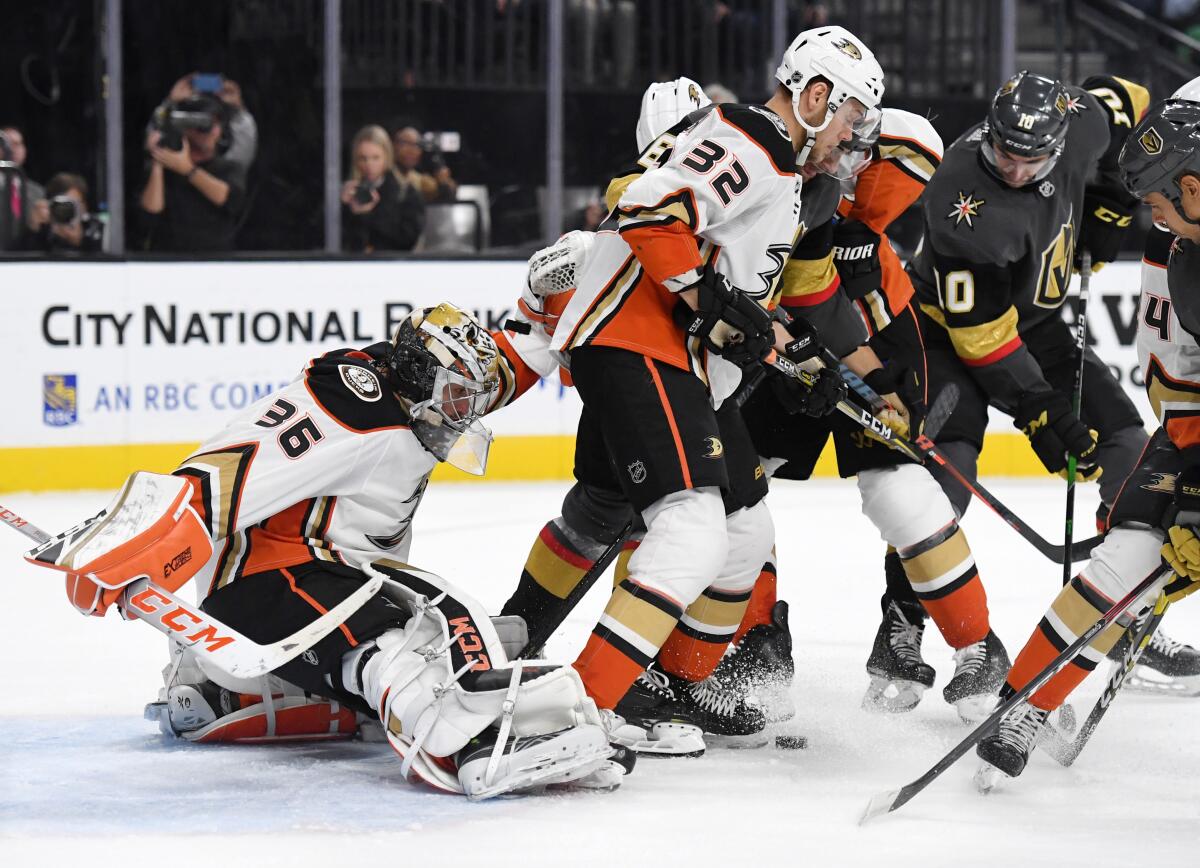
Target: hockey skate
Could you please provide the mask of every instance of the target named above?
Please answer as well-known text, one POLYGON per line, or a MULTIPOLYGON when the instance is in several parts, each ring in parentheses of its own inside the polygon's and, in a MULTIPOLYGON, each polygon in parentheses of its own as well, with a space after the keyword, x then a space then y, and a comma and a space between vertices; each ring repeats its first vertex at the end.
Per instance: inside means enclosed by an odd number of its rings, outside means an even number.
POLYGON ((976 787, 983 793, 990 792, 1002 778, 1015 778, 1023 772, 1030 754, 1042 735, 1049 713, 1023 701, 1001 719, 997 731, 983 738, 976 747, 976 753, 983 761, 975 776, 976 787))
POLYGON ((594 725, 581 725, 543 735, 506 739, 506 745, 499 745, 499 732, 493 727, 473 739, 455 756, 459 780, 469 800, 480 800, 507 793, 525 792, 552 785, 568 785, 592 789, 614 789, 620 785, 623 770, 608 759, 613 752, 603 727, 594 725))
POLYGON ((692 719, 681 712, 677 698, 666 675, 652 666, 640 675, 613 711, 602 711, 608 728, 610 741, 633 751, 638 755, 671 757, 702 755, 705 751, 705 743, 701 727, 692 719))
POLYGON ((994 632, 989 631, 984 639, 955 651, 954 656, 956 666, 955 673, 943 690, 943 696, 948 703, 955 705, 961 719, 966 723, 978 723, 994 709, 998 692, 1011 666, 1006 650, 994 632))
POLYGON ((925 690, 933 685, 936 671, 921 658, 921 646, 924 628, 923 620, 910 620, 895 601, 888 601, 866 668, 871 680, 862 702, 865 711, 897 713, 910 711, 918 704, 925 690))
POLYGON ((784 601, 777 601, 772 608, 770 623, 754 626, 724 656, 711 677, 715 678, 728 688, 754 699, 769 723, 787 721, 795 716, 795 705, 790 692, 795 669, 792 653, 792 641, 788 623, 788 604, 784 601))
MULTIPOLYGON (((1192 646, 1177 641, 1166 635, 1160 627, 1139 656, 1136 664, 1125 680, 1124 688, 1136 692, 1183 697, 1200 697, 1200 652, 1192 646)), ((1119 665, 1129 641, 1129 632, 1120 641, 1107 655, 1119 665)))
POLYGON ((698 683, 667 675, 670 687, 676 698, 676 708, 682 716, 700 726, 707 737, 713 736, 721 746, 735 748, 761 747, 767 743, 766 717, 753 698, 747 697, 743 692, 728 685, 714 674, 698 683))

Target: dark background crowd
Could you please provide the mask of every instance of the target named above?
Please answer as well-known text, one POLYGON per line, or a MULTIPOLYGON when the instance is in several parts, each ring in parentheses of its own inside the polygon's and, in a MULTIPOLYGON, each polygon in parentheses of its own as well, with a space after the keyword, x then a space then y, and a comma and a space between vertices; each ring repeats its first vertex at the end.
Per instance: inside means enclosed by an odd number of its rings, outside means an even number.
MULTIPOLYGON (((714 101, 760 101, 768 95, 778 47, 804 28, 827 22, 846 24, 872 45, 889 75, 886 104, 927 113, 947 142, 977 119, 1003 72, 997 64, 1001 7, 1012 13, 1017 65, 1075 80, 1103 67, 1149 83, 1184 80, 1199 58, 1184 30, 1196 24, 1198 3, 1185 0, 1090 0, 997 0, 986 4, 962 0, 340 0, 340 159, 336 196, 342 252, 518 255, 546 240, 550 4, 559 4, 563 25, 561 175, 561 229, 592 228, 605 216, 599 198, 608 178, 634 155, 634 124, 642 91, 648 83, 687 74, 701 82, 714 101), (1124 41, 1108 38, 1114 20, 1134 35, 1124 41)), ((106 153, 106 16, 112 0, 0 1, 0 254, 27 256, 106 252, 119 255, 226 255, 271 252, 328 252, 324 29, 327 0, 123 1, 120 21, 124 249, 116 249, 105 238, 113 194, 106 153)))

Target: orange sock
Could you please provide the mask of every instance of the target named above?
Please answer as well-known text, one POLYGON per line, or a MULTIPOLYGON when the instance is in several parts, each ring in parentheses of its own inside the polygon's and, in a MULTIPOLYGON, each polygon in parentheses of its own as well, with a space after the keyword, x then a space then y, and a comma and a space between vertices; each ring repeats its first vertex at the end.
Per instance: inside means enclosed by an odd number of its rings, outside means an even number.
POLYGON ((777 575, 774 549, 770 559, 765 563, 753 589, 742 620, 733 637, 733 642, 738 642, 752 627, 771 623, 772 608, 777 601, 777 575))
POLYGON ((956 650, 982 640, 990 630, 986 594, 964 533, 953 524, 943 538, 936 538, 900 552, 901 561, 915 594, 938 627, 948 644, 956 650))
POLYGON ((751 596, 751 591, 725 592, 709 588, 690 604, 660 650, 659 661, 664 671, 692 681, 700 681, 712 674, 729 644, 736 626, 742 621, 745 608, 751 596))

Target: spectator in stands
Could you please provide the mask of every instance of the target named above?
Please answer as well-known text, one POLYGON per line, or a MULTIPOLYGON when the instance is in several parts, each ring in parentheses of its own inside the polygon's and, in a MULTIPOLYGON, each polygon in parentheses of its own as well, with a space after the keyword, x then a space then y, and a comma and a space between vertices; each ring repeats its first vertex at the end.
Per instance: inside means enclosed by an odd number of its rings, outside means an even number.
POLYGON ((241 171, 244 179, 257 154, 258 132, 255 118, 244 106, 241 89, 237 82, 220 75, 193 72, 182 77, 173 86, 164 103, 182 103, 209 95, 218 99, 226 108, 226 131, 218 145, 218 153, 241 171))
POLYGON ((88 208, 88 184, 82 176, 70 173, 58 173, 51 178, 45 189, 45 198, 34 204, 44 215, 44 219, 39 219, 40 228, 28 238, 22 248, 51 254, 100 252, 103 241, 103 224, 92 216, 88 208))
POLYGON ((391 142, 384 127, 371 125, 359 130, 351 144, 351 177, 343 186, 341 196, 343 207, 343 247, 353 252, 402 251, 412 250, 420 238, 425 219, 424 204, 420 191, 397 171, 391 142))
POLYGON ((233 250, 238 219, 245 201, 244 173, 237 165, 216 153, 230 115, 228 107, 214 96, 202 95, 188 101, 195 114, 207 114, 208 128, 188 128, 177 131, 180 147, 176 150, 164 146, 164 130, 151 129, 145 143, 151 159, 147 180, 140 196, 140 204, 150 223, 149 249, 157 251, 188 252, 216 252, 233 250))
POLYGON ((40 219, 36 203, 46 198, 44 188, 25 174, 24 168, 28 154, 24 133, 18 126, 11 125, 0 126, 0 132, 4 137, 7 160, 0 154, 0 161, 5 163, 3 184, 6 238, 0 238, 0 249, 11 249, 26 246, 32 233, 37 231, 46 220, 40 219))
POLYGON ((393 136, 396 166, 401 178, 419 190, 426 203, 455 201, 457 185, 439 150, 425 146, 421 131, 411 125, 397 129, 393 136))

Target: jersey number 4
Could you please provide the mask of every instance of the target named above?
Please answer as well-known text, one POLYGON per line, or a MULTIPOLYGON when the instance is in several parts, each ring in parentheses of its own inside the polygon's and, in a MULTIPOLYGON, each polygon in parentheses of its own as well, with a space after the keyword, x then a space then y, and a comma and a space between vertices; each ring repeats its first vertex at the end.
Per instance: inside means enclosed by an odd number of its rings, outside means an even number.
MULTIPOLYGON (((726 206, 749 186, 749 177, 743 165, 735 157, 730 164, 710 182, 721 201, 726 206)), ((684 167, 703 175, 713 170, 728 154, 726 149, 713 141, 705 139, 693 148, 681 162, 684 167)))
POLYGON ((1157 331, 1161 342, 1171 342, 1171 299, 1147 293, 1143 293, 1146 301, 1144 308, 1143 321, 1147 329, 1157 331))
MULTIPOLYGON (((282 430, 277 437, 277 442, 286 456, 292 459, 299 459, 311 448, 324 438, 324 435, 310 416, 305 414, 282 430)), ((294 404, 279 398, 254 425, 269 429, 276 428, 293 419, 298 411, 294 404)))

